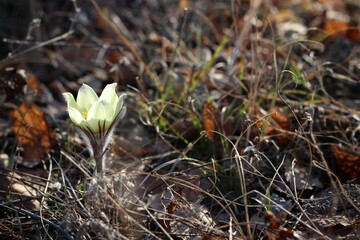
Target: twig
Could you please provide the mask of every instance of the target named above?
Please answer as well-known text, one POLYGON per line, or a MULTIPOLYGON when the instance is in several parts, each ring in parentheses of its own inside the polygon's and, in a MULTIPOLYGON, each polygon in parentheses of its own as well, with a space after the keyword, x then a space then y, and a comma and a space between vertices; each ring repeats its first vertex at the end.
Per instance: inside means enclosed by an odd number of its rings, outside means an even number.
MULTIPOLYGON (((99 15, 111 29, 117 36, 122 42, 130 51, 134 56, 137 61, 139 61, 139 62, 144 69, 148 76, 155 81, 155 83, 161 92, 163 92, 163 88, 159 80, 144 61, 142 57, 140 55, 125 36, 124 35, 116 26, 113 22, 112 22, 104 15, 99 6, 96 2, 95 0, 90 0, 93 5, 96 11, 99 15)), ((143 81, 142 84, 144 84, 143 81)))
POLYGON ((18 212, 29 217, 34 220, 39 220, 47 224, 55 229, 60 233, 65 236, 66 239, 72 240, 74 239, 70 234, 70 233, 60 226, 43 217, 37 215, 29 211, 16 206, 9 206, 5 204, 0 203, 0 206, 7 208, 14 211, 14 212, 18 212))

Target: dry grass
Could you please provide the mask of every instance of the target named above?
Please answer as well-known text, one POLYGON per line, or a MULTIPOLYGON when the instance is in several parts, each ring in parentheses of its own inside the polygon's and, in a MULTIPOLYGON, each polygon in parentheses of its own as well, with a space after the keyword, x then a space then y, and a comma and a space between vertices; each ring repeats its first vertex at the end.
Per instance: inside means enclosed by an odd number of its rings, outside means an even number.
MULTIPOLYGON (((360 191, 358 181, 360 165, 359 146, 360 109, 357 54, 359 40, 343 31, 331 33, 316 21, 328 21, 319 17, 313 21, 309 20, 318 10, 315 6, 339 8, 328 3, 279 3, 272 1, 166 1, 99 1, 73 2, 60 4, 35 2, 31 9, 45 11, 40 26, 31 25, 25 38, 5 38, 5 42, 17 47, 0 63, 0 67, 17 66, 36 76, 41 86, 24 94, 19 92, 2 100, 1 123, 1 203, 0 236, 4 239, 299 239, 315 239, 356 238, 359 234, 360 191), (86 82, 100 92, 105 83, 118 82, 121 91, 126 91, 128 113, 117 128, 113 141, 106 154, 106 170, 101 177, 92 178, 93 166, 85 145, 68 119, 61 91, 76 92, 80 84, 86 82), (56 143, 51 151, 32 166, 23 159, 22 145, 13 131, 7 113, 18 106, 20 101, 29 101, 41 106, 56 134, 56 143), (288 29, 286 24, 295 23, 288 29)), ((360 8, 352 3, 342 3, 347 7, 360 8)), ((2 78, 1 92, 8 79, 2 78)), ((351 19, 356 13, 348 12, 351 19)))

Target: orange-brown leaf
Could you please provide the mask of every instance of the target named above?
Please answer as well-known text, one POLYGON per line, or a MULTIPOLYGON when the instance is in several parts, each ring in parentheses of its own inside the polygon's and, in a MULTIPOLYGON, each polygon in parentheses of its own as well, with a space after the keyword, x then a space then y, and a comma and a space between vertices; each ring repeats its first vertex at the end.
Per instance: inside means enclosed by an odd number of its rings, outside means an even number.
MULTIPOLYGON (((272 136, 280 143, 284 144, 288 144, 290 139, 289 135, 287 133, 280 131, 282 130, 289 131, 291 130, 291 126, 289 118, 286 113, 283 112, 280 108, 276 107, 273 108, 269 110, 269 114, 272 120, 272 122, 268 123, 265 130, 267 134, 272 136)), ((257 122, 257 126, 262 128, 264 124, 264 120, 262 120, 257 122)))
POLYGON ((24 161, 36 161, 40 159, 46 158, 52 147, 54 143, 55 139, 55 132, 50 128, 48 123, 41 109, 34 104, 29 106, 25 103, 21 103, 20 107, 10 112, 10 117, 13 123, 12 127, 14 132, 15 132, 18 144, 21 145, 24 151, 23 154, 24 161))
POLYGON ((324 22, 323 27, 324 31, 331 35, 332 37, 336 37, 340 35, 343 35, 349 39, 355 41, 359 41, 360 39, 360 29, 355 25, 350 23, 332 20, 328 20, 324 22))
POLYGON ((360 156, 358 152, 352 151, 349 149, 345 149, 344 147, 340 147, 339 145, 335 144, 331 145, 331 152, 335 160, 341 171, 342 172, 350 179, 360 178, 360 156))
POLYGON ((331 20, 328 20, 324 22, 324 26, 323 27, 324 31, 330 34, 334 34, 346 31, 348 27, 348 23, 344 22, 331 20))
POLYGON ((43 94, 43 90, 41 86, 40 82, 37 77, 33 74, 29 72, 27 72, 27 87, 38 94, 43 94))
POLYGON ((213 103, 207 102, 204 106, 202 113, 202 117, 204 129, 206 132, 207 136, 211 141, 215 141, 215 135, 214 131, 218 131, 220 120, 220 114, 219 110, 212 104, 213 103))
POLYGON ((291 127, 290 125, 289 118, 280 108, 274 107, 269 112, 271 116, 272 119, 278 124, 281 129, 288 131, 290 131, 291 127))

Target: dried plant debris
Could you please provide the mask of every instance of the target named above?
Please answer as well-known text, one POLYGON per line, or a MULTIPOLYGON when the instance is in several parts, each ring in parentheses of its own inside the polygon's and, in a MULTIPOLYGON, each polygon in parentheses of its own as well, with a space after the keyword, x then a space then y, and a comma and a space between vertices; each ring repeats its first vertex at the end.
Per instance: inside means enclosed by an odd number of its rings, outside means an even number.
POLYGON ((44 114, 41 109, 34 104, 29 106, 25 103, 22 103, 19 108, 14 110, 10 113, 10 117, 13 123, 13 130, 17 137, 17 141, 19 145, 23 150, 22 156, 23 160, 19 159, 19 163, 29 167, 33 167, 39 163, 43 160, 48 158, 48 155, 52 149, 55 139, 55 132, 51 129, 47 120, 44 114))
POLYGON ((350 183, 342 185, 339 189, 326 189, 318 193, 311 199, 306 201, 304 205, 305 212, 311 216, 311 221, 324 231, 334 237, 337 236, 343 236, 347 239, 351 239, 359 234, 359 221, 360 199, 360 188, 359 184, 350 183))
MULTIPOLYGON (((242 239, 355 239, 359 236, 360 104, 359 62, 360 54, 359 4, 353 0, 290 1, 211 1, 207 0, 189 1, 46 1, 34 0, 26 3, 27 13, 18 1, 3 0, 0 4, 1 54, 0 67, 0 208, 0 239, 198 239, 205 240, 242 239), (100 95, 107 85, 117 92, 125 92, 127 96, 123 103, 128 110, 117 126, 113 125, 106 139, 90 149, 70 119, 63 92, 77 100, 80 88, 86 84, 94 90, 78 103, 74 101, 70 106, 79 110, 75 123, 84 127, 88 96, 100 95), (94 149, 103 169, 95 170, 94 149)), ((97 108, 94 129, 102 129, 97 123, 99 119, 106 121, 114 109, 97 108)))
POLYGON ((17 69, 13 67, 8 67, 6 68, 1 70, 0 73, 0 91, 1 97, 0 102, 8 101, 12 101, 17 97, 24 94, 23 89, 26 84, 26 78, 25 71, 21 69, 17 69))

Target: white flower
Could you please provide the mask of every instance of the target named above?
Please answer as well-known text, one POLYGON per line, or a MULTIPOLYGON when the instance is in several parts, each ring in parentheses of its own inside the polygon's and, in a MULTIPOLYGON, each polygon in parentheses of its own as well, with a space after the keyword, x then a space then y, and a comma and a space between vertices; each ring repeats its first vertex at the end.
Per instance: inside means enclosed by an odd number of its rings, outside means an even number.
POLYGON ((85 84, 82 85, 78 92, 76 102, 74 96, 70 93, 63 93, 64 96, 67 102, 68 110, 70 119, 85 132, 88 133, 104 135, 108 129, 112 127, 124 114, 124 100, 125 94, 117 95, 116 92, 116 83, 107 85, 99 97, 92 88, 85 84))
POLYGON ((116 90, 116 83, 107 85, 99 97, 92 88, 85 84, 82 85, 78 92, 76 102, 74 96, 70 93, 63 93, 64 96, 67 102, 67 106, 70 118, 81 130, 82 135, 96 163, 95 175, 102 172, 105 166, 104 164, 103 158, 106 148, 109 143, 115 126, 125 113, 124 100, 125 94, 117 95, 116 90))

